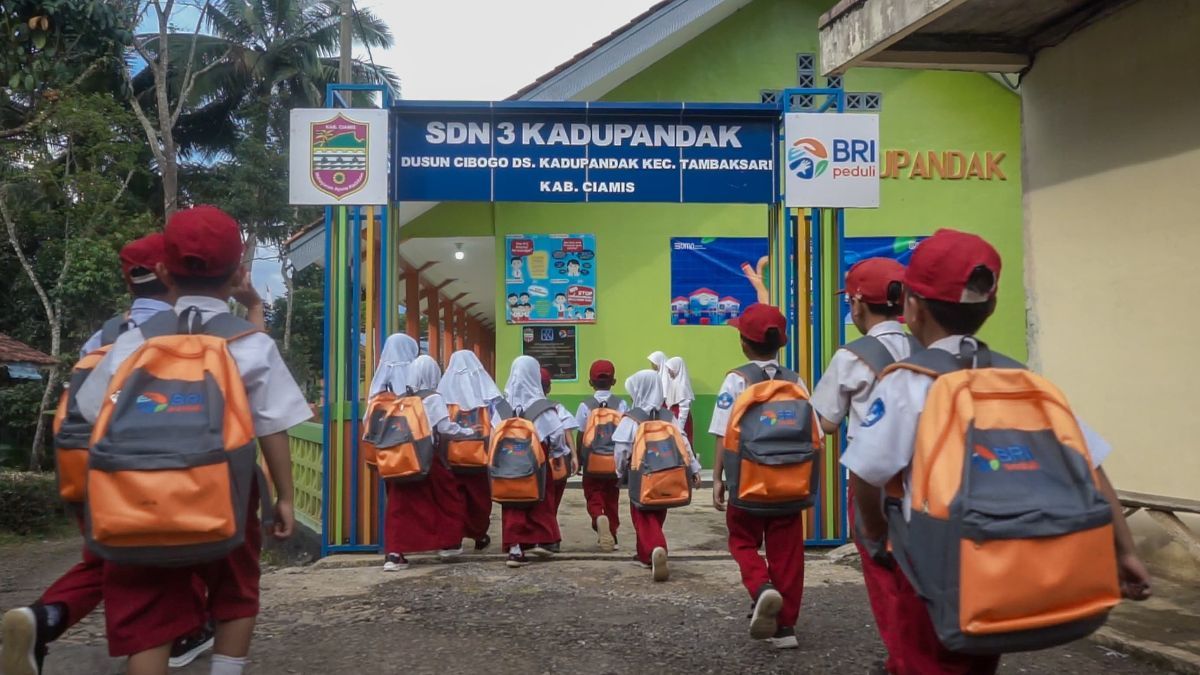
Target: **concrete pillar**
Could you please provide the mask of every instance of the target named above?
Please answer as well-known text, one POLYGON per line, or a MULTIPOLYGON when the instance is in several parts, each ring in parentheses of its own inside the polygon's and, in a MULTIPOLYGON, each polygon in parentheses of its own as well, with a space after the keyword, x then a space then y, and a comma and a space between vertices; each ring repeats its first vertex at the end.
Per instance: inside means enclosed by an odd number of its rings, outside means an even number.
POLYGON ((420 337, 420 310, 421 299, 420 276, 414 268, 406 268, 405 275, 405 296, 406 318, 405 332, 411 337, 419 341, 420 337))
POLYGON ((432 286, 426 289, 427 302, 426 315, 428 326, 428 349, 429 353, 435 360, 439 360, 441 335, 440 324, 440 313, 439 292, 436 288, 432 286))

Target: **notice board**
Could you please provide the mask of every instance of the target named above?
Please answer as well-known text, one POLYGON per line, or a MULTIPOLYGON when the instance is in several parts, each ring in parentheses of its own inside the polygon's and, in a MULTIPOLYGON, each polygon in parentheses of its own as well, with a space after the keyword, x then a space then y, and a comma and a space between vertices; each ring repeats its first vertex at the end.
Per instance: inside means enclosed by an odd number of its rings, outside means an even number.
POLYGON ((577 364, 577 345, 576 328, 572 326, 527 326, 523 328, 522 343, 523 354, 535 358, 542 367, 550 371, 552 380, 557 381, 574 381, 578 379, 577 364))

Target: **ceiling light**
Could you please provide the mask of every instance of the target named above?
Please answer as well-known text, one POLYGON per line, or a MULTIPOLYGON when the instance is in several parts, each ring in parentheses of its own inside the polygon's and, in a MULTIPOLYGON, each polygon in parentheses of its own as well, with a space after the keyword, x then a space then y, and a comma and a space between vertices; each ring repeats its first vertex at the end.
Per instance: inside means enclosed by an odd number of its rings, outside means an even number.
POLYGON ((456 249, 454 254, 454 258, 460 261, 465 259, 465 253, 462 249, 462 243, 456 243, 455 245, 456 249))

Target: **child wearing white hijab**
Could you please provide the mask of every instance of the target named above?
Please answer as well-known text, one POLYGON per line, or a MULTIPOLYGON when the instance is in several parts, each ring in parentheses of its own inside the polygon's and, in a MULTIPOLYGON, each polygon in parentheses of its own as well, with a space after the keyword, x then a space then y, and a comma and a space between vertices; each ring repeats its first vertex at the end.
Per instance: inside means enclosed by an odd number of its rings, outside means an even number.
POLYGON ((694 442, 692 420, 690 416, 690 407, 695 398, 686 364, 681 357, 676 356, 667 360, 665 366, 667 376, 665 390, 665 405, 673 413, 677 425, 686 437, 689 443, 694 442))
MULTIPOLYGON (((451 558, 462 554, 462 525, 465 515, 463 499, 443 453, 437 452, 425 479, 417 482, 405 483, 386 482, 387 500, 384 523, 385 571, 403 570, 410 565, 404 553, 438 550, 441 558, 451 558)), ((389 386, 401 397, 409 391, 422 397, 424 410, 437 447, 439 439, 471 433, 450 420, 444 400, 436 391, 441 371, 430 356, 416 356, 416 341, 406 335, 392 335, 385 344, 384 361, 373 380, 372 389, 382 379, 379 390, 389 386), (401 386, 400 376, 406 377, 401 386)))
POLYGON ((658 374, 662 390, 664 394, 667 390, 669 378, 669 375, 666 367, 668 359, 664 352, 660 351, 654 351, 647 357, 652 365, 652 369, 658 374))
MULTIPOLYGON (((506 564, 510 567, 521 567, 527 565, 526 550, 539 557, 553 556, 549 546, 562 539, 556 518, 557 506, 552 485, 547 485, 544 499, 533 507, 521 508, 502 505, 502 531, 503 545, 509 552, 506 564)), ((541 378, 541 368, 536 359, 523 355, 514 359, 505 390, 505 400, 518 414, 537 402, 545 399, 541 378)), ((532 420, 547 457, 557 454, 570 454, 571 450, 566 441, 561 417, 557 409, 552 407, 532 420)))
MULTIPOLYGON (((655 581, 665 581, 669 575, 667 560, 667 542, 662 528, 668 511, 664 510, 644 511, 631 504, 630 513, 636 536, 636 559, 643 567, 650 568, 655 581)), ((658 374, 650 370, 642 370, 629 377, 624 384, 633 402, 633 408, 648 413, 661 410, 664 404, 664 396, 658 374)), ((628 472, 634 443, 639 423, 627 414, 612 435, 615 446, 614 453, 618 474, 624 477, 628 472)), ((699 487, 701 466, 697 460, 687 439, 683 439, 692 475, 693 486, 699 487)))
MULTIPOLYGON (((502 394, 478 358, 472 351, 463 350, 452 353, 446 372, 442 377, 438 389, 447 406, 457 407, 460 424, 468 418, 477 418, 479 409, 489 410, 493 403, 502 398, 502 394)), ((462 536, 475 541, 475 550, 481 551, 487 548, 491 541, 488 532, 492 509, 490 479, 487 472, 455 473, 459 489, 463 497, 465 510, 462 536)), ((496 421, 494 416, 489 416, 490 426, 494 426, 496 421)))

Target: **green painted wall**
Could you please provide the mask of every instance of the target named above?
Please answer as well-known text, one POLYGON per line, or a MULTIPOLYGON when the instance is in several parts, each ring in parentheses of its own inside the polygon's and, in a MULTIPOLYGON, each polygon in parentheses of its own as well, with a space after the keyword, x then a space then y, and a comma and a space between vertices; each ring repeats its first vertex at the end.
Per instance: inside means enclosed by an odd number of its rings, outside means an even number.
MULTIPOLYGON (((669 326, 669 239, 674 236, 766 236, 767 207, 736 205, 587 204, 583 205, 506 203, 502 204, 442 204, 404 228, 406 235, 419 236, 591 232, 596 234, 598 258, 598 324, 578 327, 581 372, 597 357, 615 361, 619 381, 647 364, 645 356, 657 348, 688 361, 697 395, 697 446, 702 457, 712 456, 706 429, 714 395, 726 371, 743 361, 735 331, 724 327, 669 326)), ((847 212, 848 236, 927 234, 942 226, 978 232, 996 244, 1004 260, 999 309, 983 335, 997 348, 1018 358, 1025 358, 1024 301, 1022 277, 1019 99, 986 76, 977 74, 862 69, 847 74, 846 90, 884 92, 880 131, 884 148, 1004 152, 1005 181, 955 181, 900 178, 883 180, 882 209, 847 212)), ((791 0, 758 0, 604 96, 605 101, 758 101, 760 90, 794 85, 796 52, 817 52, 816 17, 832 3, 791 0)), ((498 377, 503 385, 510 359, 520 353, 520 327, 498 327, 498 377)), ((585 381, 555 384, 555 395, 573 407, 588 390, 585 381)), ((498 270, 503 273, 502 246, 497 246, 498 270)))

